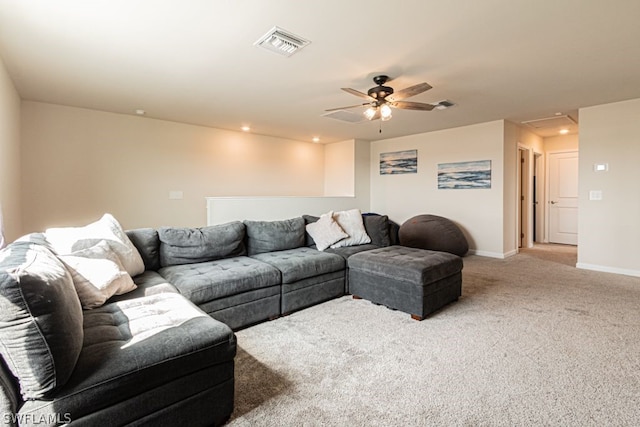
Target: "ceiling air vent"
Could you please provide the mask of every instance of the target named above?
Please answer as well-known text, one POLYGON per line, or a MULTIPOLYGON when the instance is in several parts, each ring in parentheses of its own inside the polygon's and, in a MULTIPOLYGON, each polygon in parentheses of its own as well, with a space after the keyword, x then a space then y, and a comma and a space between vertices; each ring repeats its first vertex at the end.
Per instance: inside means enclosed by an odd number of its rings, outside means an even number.
POLYGON ((361 113, 355 113, 350 111, 342 110, 337 110, 322 115, 322 116, 346 122, 353 123, 359 123, 367 120, 365 116, 361 113))
POLYGON ((288 57, 292 55, 310 43, 310 42, 281 28, 274 26, 271 30, 254 43, 254 45, 279 54, 288 57))
POLYGON ((530 126, 535 129, 541 129, 561 127, 576 125, 577 123, 574 119, 567 115, 558 115, 553 117, 524 121, 520 123, 530 126))

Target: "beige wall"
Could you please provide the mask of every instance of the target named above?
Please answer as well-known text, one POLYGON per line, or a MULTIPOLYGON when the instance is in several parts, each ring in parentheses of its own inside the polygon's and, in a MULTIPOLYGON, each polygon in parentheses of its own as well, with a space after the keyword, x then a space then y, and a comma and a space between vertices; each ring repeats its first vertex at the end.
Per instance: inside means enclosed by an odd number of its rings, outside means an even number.
POLYGON ((349 140, 330 144, 324 146, 325 153, 324 188, 324 196, 353 196, 355 193, 355 140, 349 140))
MULTIPOLYGON (((20 100, 4 68, 0 66, 0 191, 8 237, 57 225, 77 225, 93 220, 108 210, 118 217, 126 228, 167 225, 197 226, 206 224, 205 196, 322 196, 328 192, 346 191, 353 175, 354 206, 386 214, 399 223, 422 212, 445 216, 459 223, 477 254, 502 257, 511 254, 515 237, 515 183, 517 146, 529 147, 533 151, 558 151, 578 147, 577 136, 545 138, 541 148, 539 139, 510 122, 498 121, 373 142, 355 140, 327 146, 123 115, 24 101, 20 111, 20 100), (485 159, 492 160, 492 188, 487 190, 437 190, 437 163, 485 159), (418 174, 380 176, 379 153, 418 148, 418 174), (169 200, 170 190, 181 190, 185 197, 181 200, 169 200), (346 167, 343 161, 348 156, 356 166, 346 167)), ((640 276, 640 191, 636 185, 640 180, 638 136, 640 132, 640 99, 586 108, 580 110, 580 168, 579 267, 640 276), (594 173, 593 163, 609 163, 609 172, 594 173), (603 201, 589 201, 589 190, 603 191, 603 201)))
POLYGON ((561 135, 550 137, 544 138, 544 150, 548 152, 559 151, 574 151, 579 150, 579 137, 576 133, 571 135, 561 135))
MULTIPOLYGON (((379 141, 371 142, 371 211, 384 213, 400 224, 417 214, 433 214, 446 217, 457 223, 467 236, 471 248, 478 254, 499 257, 507 256, 513 245, 513 218, 505 221, 504 214, 513 208, 505 209, 505 196, 508 203, 514 204, 511 195, 505 195, 505 173, 511 177, 512 171, 504 172, 505 156, 513 157, 515 138, 511 147, 505 148, 505 121, 496 121, 486 123, 379 141), (437 167, 438 163, 470 161, 475 160, 492 160, 492 188, 477 190, 437 190, 437 167), (379 154, 392 151, 418 149, 418 174, 379 175, 379 154), (505 244, 505 240, 511 241, 511 247, 505 244), (506 233, 511 233, 511 237, 505 237, 506 233)), ((515 157, 512 162, 515 166, 515 157)))
POLYGON ((640 99, 626 101, 580 109, 579 221, 578 267, 640 276, 640 179, 640 99), (595 163, 607 163, 610 169, 605 172, 594 172, 595 163), (589 200, 589 192, 595 190, 602 191, 602 200, 589 200))
POLYGON ((21 185, 20 136, 20 98, 5 68, 4 64, 0 57, 0 205, 3 214, 4 236, 7 243, 20 236, 22 232, 21 205, 21 185))
POLYGON ((502 219, 503 223, 502 234, 502 253, 506 256, 511 256, 517 253, 518 242, 517 235, 518 225, 517 216, 519 213, 519 207, 516 199, 518 190, 518 185, 519 181, 517 176, 518 168, 518 145, 520 132, 520 128, 515 124, 511 122, 505 121, 503 128, 503 136, 502 155, 501 159, 503 170, 501 179, 503 195, 502 202, 502 219))
POLYGON ((307 214, 318 216, 331 210, 336 211, 357 208, 364 212, 370 211, 370 192, 369 171, 370 147, 368 141, 360 140, 350 140, 328 145, 330 154, 325 156, 325 174, 334 173, 339 176, 343 177, 344 181, 336 180, 329 187, 335 186, 334 191, 344 191, 345 195, 329 194, 318 197, 212 197, 207 200, 208 214, 206 223, 210 225, 219 224, 240 219, 265 220, 279 220, 307 214), (345 182, 353 184, 351 188, 339 188, 345 186, 345 182), (347 157, 350 162, 344 162, 347 157))
POLYGON ((370 167, 372 155, 371 152, 371 141, 355 139, 354 141, 355 171, 355 194, 363 211, 366 210, 373 212, 371 200, 372 200, 372 195, 371 172, 370 167))
POLYGON ((322 145, 144 118, 34 102, 22 102, 24 231, 41 230, 51 226, 83 224, 96 219, 104 212, 112 212, 126 228, 164 226, 200 226, 206 223, 206 196, 314 196, 323 194, 324 150, 322 145), (169 200, 169 191, 183 191, 183 200, 169 200))

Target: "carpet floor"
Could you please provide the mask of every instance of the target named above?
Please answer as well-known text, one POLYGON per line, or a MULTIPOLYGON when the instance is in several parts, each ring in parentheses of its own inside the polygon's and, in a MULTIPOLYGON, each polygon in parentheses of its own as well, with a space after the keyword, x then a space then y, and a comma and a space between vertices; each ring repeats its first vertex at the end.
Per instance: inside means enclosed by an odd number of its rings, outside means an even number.
POLYGON ((237 332, 239 347, 236 363, 235 411, 228 426, 262 425, 409 426, 636 426, 640 425, 640 278, 575 269, 575 249, 542 245, 504 260, 472 256, 464 257, 462 298, 420 322, 412 320, 407 314, 346 296, 237 332))

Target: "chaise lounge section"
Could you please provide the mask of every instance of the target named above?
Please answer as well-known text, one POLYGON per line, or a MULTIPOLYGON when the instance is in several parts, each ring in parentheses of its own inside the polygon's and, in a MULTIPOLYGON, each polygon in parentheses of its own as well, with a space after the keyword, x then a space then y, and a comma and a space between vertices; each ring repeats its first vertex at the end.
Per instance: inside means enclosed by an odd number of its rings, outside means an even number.
POLYGON ((24 237, 0 252, 0 375, 1 383, 0 398, 3 420, 6 425, 35 426, 68 424, 77 425, 121 425, 128 424, 171 426, 186 420, 192 425, 222 424, 233 411, 235 336, 228 326, 209 317, 188 300, 176 293, 167 292, 109 303, 93 309, 83 309, 69 271, 40 234, 24 237))

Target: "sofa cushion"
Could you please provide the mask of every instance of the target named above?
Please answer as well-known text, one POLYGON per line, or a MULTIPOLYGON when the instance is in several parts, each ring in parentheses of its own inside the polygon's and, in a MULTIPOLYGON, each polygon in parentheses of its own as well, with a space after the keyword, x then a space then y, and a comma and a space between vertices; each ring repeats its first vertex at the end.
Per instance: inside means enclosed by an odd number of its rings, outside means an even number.
POLYGON ((77 293, 84 309, 91 309, 101 306, 109 298, 114 295, 120 295, 134 290, 136 286, 131 277, 124 269, 115 253, 111 251, 110 247, 106 241, 102 241, 93 247, 74 252, 72 254, 59 256, 71 274, 77 293))
POLYGON ((395 282, 405 282, 413 286, 422 286, 459 273, 463 267, 463 263, 460 257, 446 252, 426 250, 401 246, 391 246, 355 254, 348 259, 349 270, 359 270, 371 275, 389 279, 395 282))
POLYGON ((254 255, 253 258, 269 264, 277 268, 282 274, 282 283, 292 283, 303 279, 337 271, 345 269, 345 259, 338 255, 325 252, 321 252, 315 249, 307 247, 298 248, 281 251, 271 252, 254 255))
MULTIPOLYGON (((219 367, 217 382, 222 383, 233 378, 233 360, 236 350, 236 339, 229 327, 211 318, 180 295, 168 293, 108 304, 85 313, 84 324, 84 344, 74 372, 68 383, 58 392, 53 400, 26 402, 20 412, 37 416, 45 414, 67 414, 72 421, 86 421, 86 425, 96 425, 96 420, 91 419, 90 414, 104 410, 163 386, 171 381, 199 373, 210 367, 219 367)), ((149 402, 137 408, 130 409, 138 414, 131 414, 131 420, 141 417, 154 402, 149 402)))
POLYGON ((169 293, 180 294, 176 287, 170 283, 156 271, 147 270, 142 274, 137 276, 133 279, 137 288, 134 290, 125 294, 119 295, 115 295, 107 301, 107 303, 137 298, 164 293, 169 293))
POLYGON ((94 246, 102 240, 106 240, 111 248, 117 255, 125 269, 132 277, 143 272, 145 268, 143 260, 136 248, 131 242, 117 220, 111 214, 104 214, 100 220, 83 227, 73 227, 53 228, 47 229, 45 233, 47 239, 51 244, 58 255, 69 254, 76 251, 94 246))
POLYGON ((15 377, 19 379, 21 392, 24 399, 33 399, 47 396, 65 384, 74 370, 83 343, 83 313, 71 276, 61 261, 47 247, 22 241, 13 243, 0 252, 0 352, 15 377))
POLYGON ((137 229, 127 230, 126 233, 132 243, 137 249, 143 259, 145 270, 150 270, 157 271, 160 267, 160 259, 159 252, 160 242, 157 230, 150 228, 139 228, 137 229))
POLYGON ((244 244, 245 228, 241 222, 237 221, 224 224, 199 228, 162 227, 158 231, 160 243, 160 267, 206 262, 236 256, 240 256, 246 253, 244 244))
POLYGON ((170 266, 160 269, 159 273, 178 289, 181 294, 196 304, 201 304, 221 298, 280 284, 280 273, 276 268, 252 258, 242 256, 201 263, 170 266))
POLYGON ((322 215, 318 221, 306 225, 306 231, 313 239, 318 250, 323 251, 340 240, 349 237, 333 218, 333 211, 331 211, 322 215))
POLYGON ((305 220, 301 217, 277 221, 244 221, 247 231, 247 248, 249 256, 262 253, 290 249, 300 247, 305 245, 305 220))
POLYGON ((331 248, 327 249, 326 252, 339 255, 346 259, 355 254, 361 252, 380 248, 381 246, 376 245, 372 244, 362 244, 364 245, 346 246, 347 247, 331 248))

